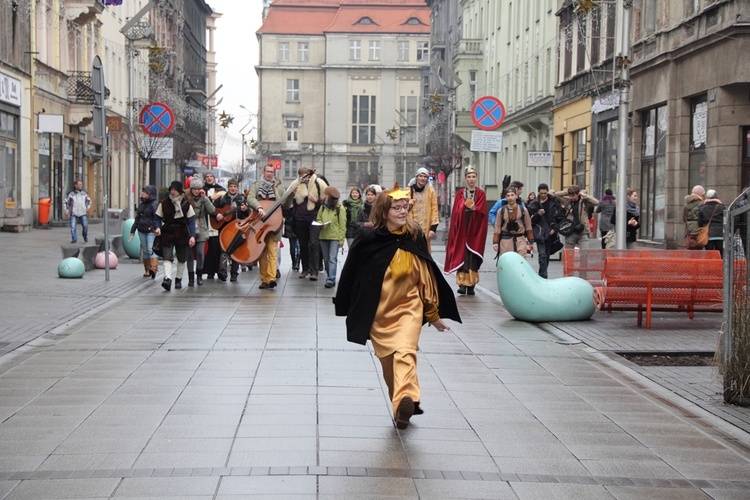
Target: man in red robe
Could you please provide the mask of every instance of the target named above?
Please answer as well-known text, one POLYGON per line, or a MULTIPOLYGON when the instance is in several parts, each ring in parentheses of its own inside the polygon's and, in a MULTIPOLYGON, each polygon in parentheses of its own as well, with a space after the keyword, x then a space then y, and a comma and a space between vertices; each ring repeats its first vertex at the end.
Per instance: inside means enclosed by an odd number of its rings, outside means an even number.
POLYGON ((457 192, 452 210, 448 240, 446 247, 445 270, 446 274, 457 272, 458 294, 475 295, 474 288, 479 281, 479 269, 482 263, 488 228, 488 212, 485 192, 477 186, 478 177, 476 168, 468 166, 464 173, 467 186, 457 192))

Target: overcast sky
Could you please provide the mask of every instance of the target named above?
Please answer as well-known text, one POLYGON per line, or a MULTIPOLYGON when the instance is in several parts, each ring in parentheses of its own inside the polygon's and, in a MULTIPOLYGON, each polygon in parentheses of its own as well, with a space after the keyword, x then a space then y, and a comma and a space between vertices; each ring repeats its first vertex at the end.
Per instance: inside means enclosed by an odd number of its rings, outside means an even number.
MULTIPOLYGON (((218 126, 217 143, 220 165, 239 163, 241 156, 241 140, 240 131, 251 119, 250 114, 239 106, 243 105, 254 113, 258 111, 258 80, 254 67, 258 61, 258 46, 255 34, 262 24, 262 0, 207 0, 214 11, 223 14, 217 22, 217 29, 215 33, 215 45, 217 65, 217 85, 224 85, 216 96, 216 100, 224 98, 218 108, 218 112, 224 111, 234 117, 234 123, 226 130, 227 134, 223 139, 223 130, 218 126)), ((254 118, 253 123, 244 128, 246 142, 250 138, 257 138, 257 131, 248 132, 257 124, 254 118)))

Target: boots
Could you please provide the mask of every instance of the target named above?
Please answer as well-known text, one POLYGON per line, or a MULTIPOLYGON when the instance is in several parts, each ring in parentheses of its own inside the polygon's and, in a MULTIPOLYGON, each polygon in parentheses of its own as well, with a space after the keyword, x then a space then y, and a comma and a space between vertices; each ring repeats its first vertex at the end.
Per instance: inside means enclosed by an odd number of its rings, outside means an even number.
POLYGON ((197 269, 196 272, 196 281, 198 286, 202 286, 203 284, 202 273, 202 269, 197 269))
POLYGON ((189 282, 188 280, 188 285, 189 287, 193 287, 195 283, 195 273, 193 272, 188 272, 189 282))
POLYGON ((143 261, 144 268, 144 272, 143 277, 147 278, 151 276, 151 259, 149 258, 144 258, 143 261))
POLYGON ((151 279, 155 279, 156 275, 158 271, 158 265, 159 259, 155 257, 150 259, 150 275, 151 279))

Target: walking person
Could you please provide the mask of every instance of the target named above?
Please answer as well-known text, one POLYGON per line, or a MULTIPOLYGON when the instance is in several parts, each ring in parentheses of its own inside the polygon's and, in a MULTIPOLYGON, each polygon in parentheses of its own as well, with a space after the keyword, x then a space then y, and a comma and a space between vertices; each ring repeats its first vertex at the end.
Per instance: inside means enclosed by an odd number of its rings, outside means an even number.
POLYGON ((699 227, 698 221, 700 208, 704 204, 706 191, 702 185, 697 185, 692 188, 691 193, 685 197, 685 204, 683 208, 683 221, 685 224, 685 230, 686 248, 693 250, 702 250, 703 248, 695 243, 697 231, 699 227))
MULTIPOLYGON (((206 275, 208 279, 213 279, 215 274, 217 274, 220 268, 221 256, 223 252, 221 248, 219 236, 219 230, 209 227, 207 245, 207 249, 204 260, 203 271, 206 275)), ((204 173, 204 182, 203 189, 207 197, 215 204, 220 198, 226 194, 227 190, 226 188, 216 183, 215 171, 209 170, 204 173)))
POLYGON ((590 231, 589 218, 589 210, 593 210, 599 203, 597 199, 584 193, 583 194, 577 185, 571 185, 567 190, 555 193, 563 208, 564 214, 564 218, 572 222, 572 232, 565 235, 565 248, 571 249, 577 247, 581 248, 584 240, 588 235, 590 231))
POLYGON ((445 270, 447 274, 457 272, 458 294, 475 295, 474 287, 479 281, 478 271, 482 264, 488 228, 487 220, 488 216, 485 192, 477 186, 478 177, 476 169, 472 166, 467 166, 464 173, 466 186, 456 193, 451 217, 448 240, 446 247, 445 270))
POLYGON ((352 247, 351 246, 358 230, 356 222, 360 211, 361 211, 365 201, 362 198, 362 191, 356 187, 350 191, 349 198, 341 203, 346 209, 346 218, 347 222, 346 233, 346 239, 348 247, 352 247))
MULTIPOLYGON (((285 194, 285 190, 280 180, 275 177, 275 167, 271 164, 265 164, 262 178, 253 185, 248 192, 247 205, 258 212, 261 217, 266 216, 266 210, 276 202, 281 201, 285 194), (261 206, 263 201, 266 206, 261 206)), ((277 231, 269 231, 265 238, 265 245, 258 259, 261 283, 259 289, 274 289, 277 285, 278 272, 279 242, 281 238, 281 230, 277 231)), ((291 197, 283 205, 291 206, 291 197)))
POLYGON ((295 232, 295 225, 294 212, 291 207, 282 207, 282 212, 284 219, 282 237, 287 238, 289 247, 291 262, 292 260, 292 270, 298 272, 300 269, 300 248, 298 239, 295 232))
POLYGON ((412 416, 422 414, 421 391, 417 374, 417 351, 422 326, 426 322, 441 332, 449 329, 443 318, 461 321, 452 291, 429 253, 425 237, 418 225, 407 217, 410 193, 407 189, 382 193, 374 203, 372 217, 374 227, 361 229, 351 248, 343 269, 334 301, 336 316, 346 316, 347 340, 364 346, 369 338, 382 367, 384 380, 387 385, 397 429, 406 429, 412 416))
POLYGON ((195 213, 196 223, 196 242, 194 250, 195 256, 193 258, 193 250, 188 251, 188 286, 194 286, 195 282, 199 286, 203 285, 203 271, 205 263, 205 248, 208 242, 210 230, 210 216, 216 213, 215 207, 204 191, 203 184, 199 178, 195 177, 191 180, 189 191, 186 196, 192 207, 195 213))
POLYGON ((84 242, 88 242, 88 212, 91 206, 91 200, 87 192, 83 188, 83 182, 78 178, 74 183, 72 191, 68 193, 65 203, 64 216, 69 216, 69 220, 71 236, 71 243, 77 243, 77 225, 79 221, 82 228, 82 234, 84 242))
POLYGON ((526 208, 517 203, 516 193, 510 189, 506 194, 507 203, 502 207, 498 213, 494 227, 493 242, 493 249, 500 255, 509 252, 514 252, 518 253, 525 258, 527 251, 527 240, 533 242, 533 233, 530 215, 526 208))
POLYGON ((174 275, 174 289, 182 289, 182 278, 185 269, 189 251, 195 244, 195 213, 187 198, 183 196, 183 184, 179 181, 173 181, 170 186, 168 196, 159 205, 156 212, 155 225, 155 234, 162 237, 163 252, 164 278, 161 286, 167 291, 171 290, 172 285, 173 257, 177 257, 176 273, 174 275))
MULTIPOLYGON (((638 195, 636 191, 630 188, 626 190, 627 196, 626 213, 627 217, 626 228, 626 249, 634 249, 640 225, 640 209, 637 203, 638 201, 638 195)), ((611 218, 612 229, 614 230, 616 226, 616 211, 611 218)))
MULTIPOLYGON (((230 208, 237 219, 244 219, 250 216, 250 212, 246 200, 243 194, 239 192, 238 180, 231 178, 228 182, 227 192, 214 202, 215 208, 230 208)), ((230 275, 230 282, 237 282, 239 273, 239 266, 241 265, 222 250, 217 276, 221 281, 226 282, 229 273, 230 275)), ((216 220, 221 222, 225 217, 220 213, 216 215, 216 220)))
POLYGON ((599 221, 599 227, 601 239, 601 248, 605 249, 606 246, 605 237, 609 231, 615 229, 611 222, 611 219, 616 210, 616 199, 613 195, 613 191, 609 188, 605 190, 605 194, 601 199, 595 209, 595 212, 600 214, 599 221))
POLYGON ((538 195, 528 206, 534 237, 538 249, 539 276, 543 278, 548 278, 548 269, 549 261, 552 251, 552 243, 558 239, 557 233, 558 225, 561 215, 561 208, 557 198, 549 194, 549 186, 545 183, 541 183, 538 187, 538 195))
POLYGON ((333 186, 328 186, 324 191, 324 201, 318 212, 315 223, 321 226, 320 239, 321 253, 326 263, 326 268, 327 274, 325 288, 334 288, 336 281, 338 251, 343 248, 347 225, 347 213, 338 202, 340 194, 337 188, 333 186))
POLYGON ((309 277, 311 281, 317 281, 320 263, 319 227, 312 229, 312 223, 315 219, 323 198, 323 193, 328 184, 316 176, 313 170, 303 165, 298 171, 298 177, 290 187, 296 188, 293 203, 295 222, 295 232, 298 238, 300 246, 301 264, 302 269, 299 275, 300 280, 309 277))
POLYGON ((383 190, 377 185, 369 185, 365 191, 365 201, 361 211, 359 213, 356 221, 357 235, 362 227, 372 228, 374 224, 370 221, 370 217, 373 205, 378 195, 383 190))
POLYGON ((700 208, 698 215, 698 226, 703 227, 708 226, 709 240, 705 248, 707 250, 718 250, 723 259, 723 234, 724 230, 723 223, 723 215, 725 207, 721 201, 716 190, 710 189, 706 193, 706 198, 704 203, 700 208))
POLYGON ((158 270, 158 257, 153 251, 153 243, 156 236, 155 232, 155 220, 156 214, 159 204, 157 197, 157 190, 155 186, 151 185, 147 185, 142 190, 134 221, 131 227, 129 241, 131 242, 137 230, 140 241, 141 255, 143 260, 144 268, 144 272, 143 277, 150 277, 154 280, 158 270))
POLYGON ((422 167, 417 170, 414 184, 410 185, 411 199, 410 203, 411 205, 410 215, 419 225, 427 239, 429 249, 431 250, 431 240, 435 237, 439 222, 439 211, 436 191, 429 183, 429 173, 426 168, 422 167))

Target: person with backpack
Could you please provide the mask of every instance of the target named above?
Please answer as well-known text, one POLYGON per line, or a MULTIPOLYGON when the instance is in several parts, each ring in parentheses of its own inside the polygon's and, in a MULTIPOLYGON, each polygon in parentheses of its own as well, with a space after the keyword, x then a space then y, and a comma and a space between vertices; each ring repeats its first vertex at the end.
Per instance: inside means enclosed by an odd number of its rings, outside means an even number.
POLYGON ((314 224, 321 226, 320 235, 320 240, 321 252, 326 264, 327 276, 325 286, 327 288, 334 288, 336 281, 338 251, 343 248, 347 225, 347 212, 339 203, 340 193, 338 189, 332 186, 328 186, 324 191, 324 201, 319 210, 314 224))
POLYGON ((560 204, 556 197, 550 195, 548 186, 545 182, 538 186, 538 196, 529 204, 528 208, 530 215, 534 238, 538 250, 539 276, 543 278, 548 278, 548 269, 549 259, 553 252, 553 243, 557 243, 561 246, 557 232, 559 220, 562 216, 562 212, 560 204))
POLYGON ((527 251, 527 240, 533 242, 533 236, 532 225, 528 210, 524 207, 517 203, 517 196, 515 190, 509 190, 506 195, 507 203, 499 211, 495 222, 493 240, 493 249, 498 252, 498 256, 508 252, 515 252, 521 254, 525 259, 527 251))

